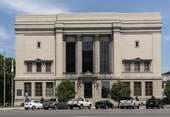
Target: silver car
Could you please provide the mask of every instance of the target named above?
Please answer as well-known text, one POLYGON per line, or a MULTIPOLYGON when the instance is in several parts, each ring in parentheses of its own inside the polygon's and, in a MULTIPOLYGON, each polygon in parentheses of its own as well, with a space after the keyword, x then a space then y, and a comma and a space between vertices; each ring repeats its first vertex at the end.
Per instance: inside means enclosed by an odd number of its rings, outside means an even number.
POLYGON ((126 107, 127 108, 131 107, 131 108, 135 109, 133 108, 138 108, 139 110, 139 102, 135 100, 131 97, 121 97, 120 104, 120 108, 122 109, 126 107))

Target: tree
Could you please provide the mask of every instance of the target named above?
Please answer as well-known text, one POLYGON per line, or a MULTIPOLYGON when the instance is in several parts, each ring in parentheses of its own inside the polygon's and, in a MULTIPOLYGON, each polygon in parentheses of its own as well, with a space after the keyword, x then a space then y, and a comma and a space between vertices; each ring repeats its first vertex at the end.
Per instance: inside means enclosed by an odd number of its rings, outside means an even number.
MULTIPOLYGON (((12 63, 12 58, 7 58, 6 56, 5 61, 5 67, 6 65, 5 69, 6 83, 6 102, 9 102, 7 103, 11 102, 11 91, 12 81, 11 83, 12 79, 11 67, 12 63)), ((3 104, 4 89, 4 56, 0 54, 0 103, 3 104)), ((14 75, 15 77, 15 69, 14 70, 13 74, 14 73, 13 77, 14 75)), ((14 65, 15 67, 15 63, 14 61, 14 65)))
POLYGON ((124 83, 118 80, 116 83, 113 83, 110 91, 111 98, 118 102, 118 106, 119 108, 120 98, 123 96, 130 96, 131 91, 129 86, 128 86, 124 83))
POLYGON ((169 80, 167 81, 166 82, 166 83, 164 91, 166 98, 165 99, 165 103, 168 103, 169 105, 170 101, 170 80, 169 80))
POLYGON ((76 91, 75 93, 75 88, 74 83, 73 83, 69 80, 63 80, 58 86, 56 89, 56 96, 61 99, 65 101, 69 101, 68 100, 75 97, 76 91))

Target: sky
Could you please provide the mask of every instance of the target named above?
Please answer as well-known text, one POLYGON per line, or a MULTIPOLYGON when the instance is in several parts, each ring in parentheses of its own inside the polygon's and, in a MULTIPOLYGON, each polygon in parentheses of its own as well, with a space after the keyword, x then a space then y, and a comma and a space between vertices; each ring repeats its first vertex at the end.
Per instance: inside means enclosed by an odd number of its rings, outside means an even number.
POLYGON ((6 49, 6 56, 9 57, 15 58, 15 33, 14 26, 16 15, 29 14, 48 14, 69 13, 91 13, 108 12, 129 13, 140 13, 153 12, 157 12, 161 13, 162 20, 163 22, 163 26, 161 34, 161 72, 163 73, 169 71, 170 71, 170 12, 170 0, 0 0, 0 54, 4 55, 3 54, 6 49))

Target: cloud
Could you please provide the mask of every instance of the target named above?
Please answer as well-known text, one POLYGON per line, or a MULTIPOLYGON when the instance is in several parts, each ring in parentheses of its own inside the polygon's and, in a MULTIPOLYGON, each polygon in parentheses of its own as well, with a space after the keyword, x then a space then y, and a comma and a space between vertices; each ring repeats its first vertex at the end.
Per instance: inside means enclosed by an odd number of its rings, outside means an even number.
POLYGON ((4 29, 5 28, 0 27, 0 40, 7 40, 11 38, 10 34, 4 29))
MULTIPOLYGON (((35 0, 1 0, 0 5, 0 9, 3 9, 5 11, 5 9, 10 10, 11 13, 12 12, 20 13, 33 14, 52 14, 63 13, 68 12, 68 8, 67 8, 63 6, 58 3, 58 5, 54 5, 51 3, 47 2, 47 0, 43 0, 39 1, 35 0)), ((6 11, 6 12, 10 12, 8 11, 6 11)))

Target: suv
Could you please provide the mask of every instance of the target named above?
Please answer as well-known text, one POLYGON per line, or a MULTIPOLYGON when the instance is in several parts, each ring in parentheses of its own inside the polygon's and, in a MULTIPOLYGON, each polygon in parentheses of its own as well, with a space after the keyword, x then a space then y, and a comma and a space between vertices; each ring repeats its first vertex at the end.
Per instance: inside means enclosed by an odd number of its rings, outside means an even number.
POLYGON ((134 108, 138 108, 139 110, 139 102, 135 100, 131 97, 121 97, 120 102, 120 108, 123 109, 124 107, 129 108, 130 107, 134 109, 134 108))
POLYGON ((48 101, 44 101, 43 104, 43 108, 47 110, 47 109, 52 108, 56 110, 56 109, 63 108, 67 109, 67 102, 64 101, 60 99, 51 99, 48 101))
POLYGON ((163 110, 163 102, 159 99, 148 99, 146 102, 146 107, 147 109, 151 107, 151 108, 156 107, 160 109, 161 107, 163 110))

